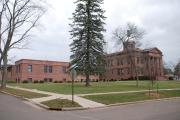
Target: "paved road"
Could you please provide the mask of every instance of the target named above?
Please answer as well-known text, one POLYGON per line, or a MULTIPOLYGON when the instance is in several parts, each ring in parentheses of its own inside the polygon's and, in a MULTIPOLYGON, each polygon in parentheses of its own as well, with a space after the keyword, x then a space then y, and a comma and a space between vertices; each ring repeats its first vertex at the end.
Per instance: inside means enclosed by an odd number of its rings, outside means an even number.
POLYGON ((166 100, 164 100, 160 102, 156 101, 143 103, 128 105, 124 105, 116 107, 103 108, 97 109, 93 109, 81 111, 71 111, 65 112, 49 111, 33 107, 25 102, 13 97, 6 95, 0 93, 0 120, 180 120, 180 99, 166 100))

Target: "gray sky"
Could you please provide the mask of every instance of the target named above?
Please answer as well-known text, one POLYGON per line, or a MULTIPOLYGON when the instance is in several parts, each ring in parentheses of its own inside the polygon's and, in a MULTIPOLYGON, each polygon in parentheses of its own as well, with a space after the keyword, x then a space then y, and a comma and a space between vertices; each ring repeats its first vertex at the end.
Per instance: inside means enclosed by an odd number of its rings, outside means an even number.
MULTIPOLYGON (((112 33, 117 27, 125 24, 128 22, 133 22, 142 28, 146 30, 146 34, 144 37, 143 42, 145 47, 158 47, 163 53, 165 62, 175 62, 180 59, 180 0, 104 0, 104 4, 103 7, 106 11, 105 16, 107 17, 106 21, 106 26, 107 32, 103 35, 105 35, 105 39, 108 43, 107 47, 107 51, 111 53, 119 50, 115 46, 114 40, 112 38, 112 33)), ((48 60, 69 61, 70 51, 69 45, 71 41, 69 33, 70 28, 68 24, 72 21, 68 19, 71 18, 73 13, 75 9, 75 5, 72 3, 76 0, 47 0, 51 5, 48 11, 43 17, 40 22, 41 26, 39 27, 38 31, 34 32, 28 46, 29 49, 23 50, 12 50, 10 54, 10 58, 14 61, 21 59, 37 59, 48 60)))

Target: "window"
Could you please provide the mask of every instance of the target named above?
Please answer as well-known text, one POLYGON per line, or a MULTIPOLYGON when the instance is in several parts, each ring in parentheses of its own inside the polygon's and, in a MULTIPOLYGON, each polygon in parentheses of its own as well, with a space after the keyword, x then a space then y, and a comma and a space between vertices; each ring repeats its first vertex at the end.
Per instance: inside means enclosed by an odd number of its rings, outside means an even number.
POLYGON ((27 80, 30 84, 32 82, 32 78, 28 78, 27 80))
POLYGON ((120 72, 121 72, 121 75, 124 75, 124 70, 122 68, 120 72))
POLYGON ((122 69, 118 69, 117 75, 118 74, 119 75, 123 75, 124 74, 124 70, 122 69))
POLYGON ((113 60, 109 61, 111 62, 111 66, 113 66, 113 60))
POLYGON ((48 66, 45 65, 44 68, 44 73, 47 73, 48 71, 48 66))
POLYGON ((113 73, 111 74, 114 74, 114 70, 110 71, 113 73))
POLYGON ((145 69, 141 68, 141 74, 144 74, 144 70, 145 69))
POLYGON ((16 69, 16 73, 18 73, 18 69, 19 69, 17 64, 16 69))
POLYGON ((129 66, 130 63, 130 59, 128 57, 127 62, 129 66))
POLYGON ((16 65, 16 73, 20 73, 20 65, 16 65))
POLYGON ((48 78, 44 78, 44 82, 48 82, 48 78))
POLYGON ((117 59, 117 64, 119 67, 119 59, 117 59))
POLYGON ((66 72, 66 67, 65 66, 61 66, 60 68, 60 72, 61 72, 65 74, 66 72))
POLYGON ((49 66, 49 73, 52 73, 52 66, 49 66))
POLYGON ((121 61, 121 65, 123 65, 123 58, 121 61))
POLYGON ((32 72, 32 65, 28 65, 28 72, 32 72))
POLYGON ((127 74, 130 74, 130 68, 127 68, 127 74))
POLYGON ((120 69, 118 69, 117 72, 118 75, 120 75, 120 69))
POLYGON ((44 73, 52 73, 53 69, 53 67, 51 66, 45 65, 44 68, 44 73))
POLYGON ((51 78, 44 78, 44 82, 53 82, 53 79, 51 78))
POLYGON ((139 64, 139 57, 137 57, 137 64, 139 64))

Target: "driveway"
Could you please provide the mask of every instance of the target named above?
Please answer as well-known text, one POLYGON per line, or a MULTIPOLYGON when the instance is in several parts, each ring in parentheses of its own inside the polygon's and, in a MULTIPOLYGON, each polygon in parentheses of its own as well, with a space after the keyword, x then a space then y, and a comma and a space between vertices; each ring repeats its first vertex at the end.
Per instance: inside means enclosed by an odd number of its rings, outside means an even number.
POLYGON ((8 95, 2 94, 0 92, 0 120, 180 120, 180 99, 165 100, 159 101, 154 101, 142 103, 128 105, 124 105, 115 107, 109 107, 105 108, 93 109, 78 111, 68 111, 64 112, 54 111, 48 111, 37 107, 27 102, 8 95))

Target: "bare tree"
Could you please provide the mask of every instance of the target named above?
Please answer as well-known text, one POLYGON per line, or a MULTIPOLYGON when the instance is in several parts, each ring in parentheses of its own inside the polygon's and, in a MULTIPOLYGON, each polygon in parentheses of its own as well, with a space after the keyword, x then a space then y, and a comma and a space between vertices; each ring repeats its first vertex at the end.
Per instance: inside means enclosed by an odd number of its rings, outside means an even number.
POLYGON ((144 30, 139 28, 133 23, 127 23, 127 26, 123 27, 120 27, 116 29, 113 33, 113 37, 116 39, 117 43, 117 45, 122 45, 126 50, 128 57, 127 56, 127 61, 131 60, 130 61, 131 65, 130 69, 131 67, 131 72, 130 72, 133 77, 135 72, 137 83, 136 81, 137 88, 139 84, 138 83, 139 79, 138 75, 138 71, 136 67, 134 58, 133 57, 134 55, 133 54, 135 53, 131 52, 131 50, 127 47, 128 46, 124 44, 128 43, 131 40, 135 42, 135 44, 137 47, 141 46, 141 42, 140 41, 143 37, 144 33, 145 34, 144 30))
POLYGON ((30 36, 30 34, 33 30, 33 29, 37 27, 38 22, 42 15, 44 14, 45 10, 43 6, 45 5, 44 2, 45 1, 39 0, 40 1, 28 0, 0 0, 0 66, 2 70, 2 76, 1 87, 5 87, 6 85, 7 75, 7 71, 8 55, 9 51, 14 48, 22 49, 26 43, 30 36))
POLYGON ((179 80, 180 78, 180 59, 179 62, 175 65, 174 70, 174 76, 175 74, 177 78, 175 78, 179 80))

